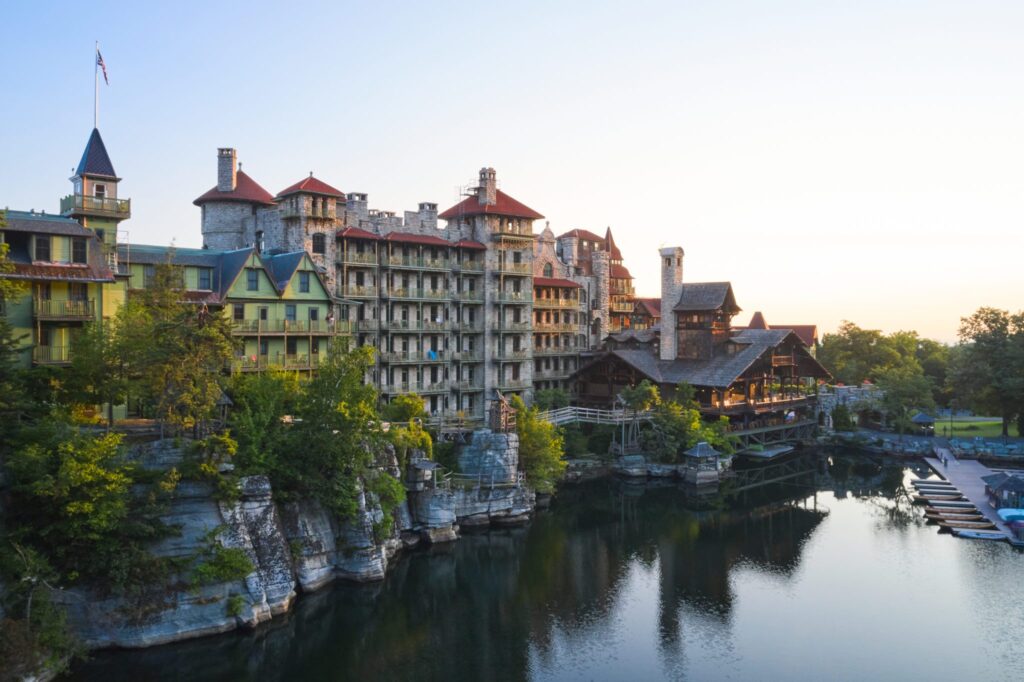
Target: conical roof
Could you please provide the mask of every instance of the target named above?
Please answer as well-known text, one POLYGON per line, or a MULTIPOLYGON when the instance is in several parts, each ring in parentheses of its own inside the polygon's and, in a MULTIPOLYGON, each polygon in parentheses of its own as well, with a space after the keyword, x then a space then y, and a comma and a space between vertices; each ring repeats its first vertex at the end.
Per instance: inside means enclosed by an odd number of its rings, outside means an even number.
POLYGON ((116 174, 98 129, 94 128, 88 141, 75 174, 81 176, 86 175, 106 177, 116 179, 116 174))
POLYGON ((756 311, 753 315, 747 327, 750 329, 762 329, 766 330, 770 328, 767 323, 765 318, 760 311, 756 311))

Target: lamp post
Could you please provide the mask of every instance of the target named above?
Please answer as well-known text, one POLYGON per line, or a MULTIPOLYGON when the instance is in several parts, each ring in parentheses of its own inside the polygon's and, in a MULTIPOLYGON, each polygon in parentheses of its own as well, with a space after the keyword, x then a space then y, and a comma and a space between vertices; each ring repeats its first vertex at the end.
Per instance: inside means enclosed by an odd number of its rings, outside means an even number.
POLYGON ((949 438, 951 439, 953 435, 953 417, 955 409, 957 402, 955 398, 950 399, 950 407, 949 430, 949 438))

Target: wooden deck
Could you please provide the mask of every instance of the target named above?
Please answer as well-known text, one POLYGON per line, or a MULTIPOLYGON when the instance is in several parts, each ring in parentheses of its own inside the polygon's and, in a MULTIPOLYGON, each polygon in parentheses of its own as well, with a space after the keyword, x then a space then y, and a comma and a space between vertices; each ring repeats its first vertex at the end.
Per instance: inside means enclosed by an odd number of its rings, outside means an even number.
POLYGON ((936 448, 937 457, 929 457, 924 459, 933 470, 959 490, 966 499, 973 503, 980 513, 995 525, 999 532, 1003 533, 1012 542, 1015 538, 1007 525, 1002 520, 991 505, 985 492, 985 484, 981 477, 996 473, 976 460, 958 460, 945 448, 936 448), (940 458, 945 458, 948 465, 944 465, 940 458))

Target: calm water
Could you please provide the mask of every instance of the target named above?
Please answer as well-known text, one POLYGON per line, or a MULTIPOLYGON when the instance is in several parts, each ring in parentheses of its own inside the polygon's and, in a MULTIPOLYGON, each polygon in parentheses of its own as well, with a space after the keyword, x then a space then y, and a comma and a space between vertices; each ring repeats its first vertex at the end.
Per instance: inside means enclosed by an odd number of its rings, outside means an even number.
POLYGON ((879 464, 860 459, 808 457, 796 462, 809 473, 789 481, 735 495, 731 503, 693 499, 677 488, 646 488, 609 480, 569 488, 529 528, 467 536, 450 547, 407 554, 380 586, 343 585, 302 599, 292 614, 254 633, 229 635, 142 651, 101 654, 76 670, 75 679, 106 680, 188 679, 275 680, 363 679, 535 680, 809 680, 920 679, 939 680, 1024 679, 1024 555, 1005 544, 960 540, 937 532, 907 500, 902 484, 915 473, 898 464, 879 464))

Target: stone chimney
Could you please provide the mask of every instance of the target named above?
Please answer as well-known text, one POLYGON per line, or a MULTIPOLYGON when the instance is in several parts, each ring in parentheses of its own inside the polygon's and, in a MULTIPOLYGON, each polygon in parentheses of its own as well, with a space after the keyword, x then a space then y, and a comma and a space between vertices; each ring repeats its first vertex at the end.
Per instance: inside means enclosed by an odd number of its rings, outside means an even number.
POLYGON ((660 249, 661 265, 661 311, 660 334, 660 359, 665 360, 674 360, 677 356, 677 331, 676 314, 673 309, 678 304, 682 290, 683 276, 683 260, 684 252, 681 247, 668 247, 660 249))
POLYGON ((218 165, 217 188, 218 192, 233 192, 237 186, 237 154, 235 149, 231 148, 218 148, 218 165))
POLYGON ((497 190, 496 185, 496 171, 492 168, 482 168, 479 173, 478 201, 480 205, 492 205, 496 204, 496 194, 497 190))

